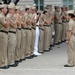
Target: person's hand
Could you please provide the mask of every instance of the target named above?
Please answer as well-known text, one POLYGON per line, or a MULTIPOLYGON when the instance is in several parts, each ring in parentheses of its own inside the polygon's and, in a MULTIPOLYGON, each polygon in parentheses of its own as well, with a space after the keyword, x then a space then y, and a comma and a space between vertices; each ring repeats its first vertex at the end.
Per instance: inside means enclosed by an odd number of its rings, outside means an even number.
POLYGON ((34 21, 32 23, 34 27, 36 24, 36 22, 34 21))
POLYGON ((13 15, 14 14, 9 14, 10 17, 9 18, 11 19, 13 15))
POLYGON ((53 20, 54 16, 52 15, 51 17, 50 15, 50 19, 53 20))
POLYGON ((67 46, 69 42, 67 39, 66 42, 67 46))
POLYGON ((16 18, 20 18, 20 16, 17 12, 16 18))
POLYGON ((43 23, 41 23, 40 26, 43 26, 43 23))
POLYGON ((21 22, 17 22, 17 25, 20 26, 21 22))

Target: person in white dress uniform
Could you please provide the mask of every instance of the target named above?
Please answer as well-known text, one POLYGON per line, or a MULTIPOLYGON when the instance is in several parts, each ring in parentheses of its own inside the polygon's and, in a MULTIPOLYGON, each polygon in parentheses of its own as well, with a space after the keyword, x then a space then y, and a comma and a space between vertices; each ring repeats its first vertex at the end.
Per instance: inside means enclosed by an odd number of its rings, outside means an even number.
POLYGON ((39 13, 35 14, 37 13, 33 14, 35 15, 36 25, 36 34, 35 39, 34 50, 33 54, 36 55, 42 55, 38 52, 38 48, 39 36, 40 32, 39 34, 39 18, 41 14, 39 13))

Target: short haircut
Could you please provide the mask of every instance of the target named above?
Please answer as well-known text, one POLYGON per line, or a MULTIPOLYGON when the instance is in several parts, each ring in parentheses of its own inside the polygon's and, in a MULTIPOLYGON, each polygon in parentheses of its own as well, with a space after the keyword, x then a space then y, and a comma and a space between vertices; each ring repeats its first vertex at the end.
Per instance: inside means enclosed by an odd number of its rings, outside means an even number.
POLYGON ((47 11, 44 11, 43 14, 47 13, 47 11))
POLYGON ((67 14, 72 17, 70 18, 74 18, 75 16, 75 15, 71 13, 67 14))
POLYGON ((26 8, 25 11, 29 10, 29 8, 26 8))
POLYGON ((59 6, 55 6, 55 10, 61 7, 59 7, 59 6))

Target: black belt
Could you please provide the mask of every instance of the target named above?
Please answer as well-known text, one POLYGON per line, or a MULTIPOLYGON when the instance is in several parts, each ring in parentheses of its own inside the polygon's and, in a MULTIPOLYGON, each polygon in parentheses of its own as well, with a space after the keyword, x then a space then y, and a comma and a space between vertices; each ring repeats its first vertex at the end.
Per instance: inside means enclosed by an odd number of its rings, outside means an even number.
POLYGON ((57 24, 61 24, 63 23, 59 23, 57 24))
POLYGON ((43 31, 45 30, 41 28, 40 28, 39 29, 43 31))
POLYGON ((38 27, 39 27, 39 25, 35 25, 38 27))
POLYGON ((46 27, 50 27, 50 25, 43 25, 46 27))
POLYGON ((36 30, 37 29, 32 27, 32 29, 36 30))
POLYGON ((3 30, 0 31, 0 32, 4 32, 4 33, 8 34, 8 32, 3 30))
POLYGON ((9 31, 9 33, 13 33, 16 34, 16 32, 14 31, 9 31))
POLYGON ((27 30, 31 30, 31 28, 24 28, 27 30))
POLYGON ((27 29, 25 28, 21 27, 23 28, 21 29, 27 29))
POLYGON ((67 22, 65 21, 61 21, 65 23, 67 22))
POLYGON ((21 30, 21 28, 16 28, 19 30, 21 30))
POLYGON ((68 22, 70 21, 65 21, 68 22))
POLYGON ((63 23, 58 22, 54 22, 57 24, 61 24, 63 23))

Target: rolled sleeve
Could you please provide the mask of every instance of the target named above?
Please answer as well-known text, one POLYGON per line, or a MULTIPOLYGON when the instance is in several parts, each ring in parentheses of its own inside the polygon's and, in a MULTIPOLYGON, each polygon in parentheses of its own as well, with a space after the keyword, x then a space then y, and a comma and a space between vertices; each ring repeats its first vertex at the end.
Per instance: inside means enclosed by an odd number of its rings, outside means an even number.
POLYGON ((7 24, 6 23, 5 19, 0 17, 0 23, 3 25, 7 24))
POLYGON ((67 29, 72 31, 73 27, 73 24, 71 23, 69 23, 69 29, 67 29))

